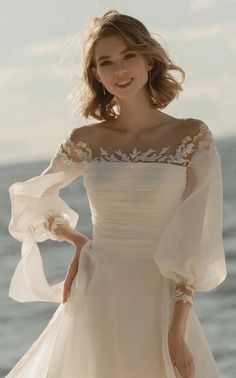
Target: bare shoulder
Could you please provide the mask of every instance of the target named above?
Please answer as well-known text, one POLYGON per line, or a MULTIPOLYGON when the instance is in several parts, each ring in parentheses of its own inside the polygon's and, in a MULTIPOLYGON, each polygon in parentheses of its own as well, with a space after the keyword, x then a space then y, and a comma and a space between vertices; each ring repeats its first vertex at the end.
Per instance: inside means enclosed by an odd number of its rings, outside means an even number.
POLYGON ((173 138, 178 141, 182 141, 184 144, 186 141, 193 142, 199 140, 212 140, 212 134, 207 124, 203 121, 199 119, 191 118, 187 118, 183 119, 179 119, 177 123, 175 123, 171 130, 173 138))
POLYGON ((192 118, 188 118, 182 121, 182 127, 187 136, 193 137, 195 136, 208 135, 206 134, 211 135, 211 131, 208 126, 205 122, 199 119, 192 118))
POLYGON ((99 132, 99 127, 100 123, 98 122, 96 123, 89 124, 87 125, 83 125, 79 127, 73 129, 70 134, 70 140, 75 144, 77 144, 79 142, 83 142, 90 145, 97 140, 99 132))

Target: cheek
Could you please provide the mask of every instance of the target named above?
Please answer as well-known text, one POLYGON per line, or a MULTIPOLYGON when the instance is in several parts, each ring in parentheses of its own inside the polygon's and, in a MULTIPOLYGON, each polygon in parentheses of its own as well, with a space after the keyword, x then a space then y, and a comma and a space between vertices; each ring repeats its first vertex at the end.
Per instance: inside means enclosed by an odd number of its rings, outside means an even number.
POLYGON ((144 84, 148 79, 148 75, 147 71, 144 67, 140 65, 141 66, 137 66, 132 70, 132 74, 131 76, 133 75, 135 78, 137 82, 144 84))
POLYGON ((130 61, 129 65, 127 67, 129 72, 131 76, 135 76, 135 78, 142 81, 146 79, 148 74, 147 73, 147 69, 143 61, 142 61, 138 59, 132 62, 130 61))
POLYGON ((98 70, 99 75, 102 81, 104 82, 109 81, 112 77, 114 73, 114 68, 111 67, 113 66, 109 66, 109 67, 102 68, 98 70))
POLYGON ((142 75, 146 75, 147 73, 147 68, 145 64, 142 60, 139 60, 137 63, 136 68, 137 66, 137 69, 140 73, 140 75, 142 71, 142 75))

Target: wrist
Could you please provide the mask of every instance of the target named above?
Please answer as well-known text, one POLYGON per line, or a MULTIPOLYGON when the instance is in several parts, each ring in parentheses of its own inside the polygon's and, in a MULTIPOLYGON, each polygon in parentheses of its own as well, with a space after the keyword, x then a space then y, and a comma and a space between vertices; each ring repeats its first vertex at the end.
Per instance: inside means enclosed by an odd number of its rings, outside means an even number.
POLYGON ((181 327, 171 326, 171 328, 169 330, 169 337, 172 338, 177 339, 175 338, 180 338, 180 339, 184 338, 185 330, 185 328, 181 327))
POLYGON ((89 239, 89 238, 82 234, 76 232, 71 238, 71 244, 73 244, 75 248, 81 248, 89 239))
POLYGON ((86 240, 87 242, 87 238, 78 231, 77 230, 72 228, 68 225, 63 225, 60 231, 61 235, 63 235, 64 239, 75 247, 82 245, 86 240))
POLYGON ((73 244, 75 248, 74 259, 77 261, 79 261, 80 256, 82 248, 83 248, 84 244, 86 244, 86 243, 89 239, 87 237, 81 236, 81 237, 75 240, 74 244, 73 244))

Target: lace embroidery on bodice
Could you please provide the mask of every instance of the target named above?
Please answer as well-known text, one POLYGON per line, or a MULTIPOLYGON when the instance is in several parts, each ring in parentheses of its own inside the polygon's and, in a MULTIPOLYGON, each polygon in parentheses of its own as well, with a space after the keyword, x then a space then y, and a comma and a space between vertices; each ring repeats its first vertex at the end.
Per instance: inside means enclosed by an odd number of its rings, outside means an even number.
POLYGON ((209 149, 209 147, 212 141, 212 135, 207 125, 201 120, 198 125, 199 126, 198 131, 193 137, 187 136, 182 139, 181 143, 176 149, 174 154, 168 154, 168 150, 172 147, 170 145, 163 147, 160 152, 156 152, 153 148, 150 148, 145 151, 139 151, 136 147, 129 153, 123 152, 120 148, 112 153, 107 152, 103 147, 100 147, 100 156, 93 156, 91 149, 86 142, 79 140, 75 145, 69 137, 59 146, 58 153, 64 163, 70 165, 74 161, 78 162, 83 161, 91 162, 92 161, 102 161, 115 162, 119 161, 128 162, 161 162, 175 164, 183 166, 188 166, 195 152, 209 149))

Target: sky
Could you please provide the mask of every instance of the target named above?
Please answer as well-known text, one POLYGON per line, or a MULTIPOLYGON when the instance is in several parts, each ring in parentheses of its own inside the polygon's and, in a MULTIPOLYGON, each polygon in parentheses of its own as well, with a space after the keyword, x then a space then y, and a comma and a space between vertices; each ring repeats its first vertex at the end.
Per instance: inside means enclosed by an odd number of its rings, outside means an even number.
POLYGON ((162 110, 175 117, 184 118, 190 117, 200 119, 207 123, 215 137, 236 135, 234 111, 236 107, 236 58, 236 0, 174 0, 116 1, 46 0, 34 1, 36 0, 6 1, 1 0, 0 5, 0 92, 1 96, 0 119, 0 164, 4 165, 49 159, 53 156, 59 144, 63 141, 73 128, 96 121, 92 119, 87 120, 73 116, 73 108, 70 102, 70 95, 73 89, 71 74, 79 69, 81 60, 79 54, 80 40, 88 24, 96 15, 100 15, 112 8, 140 19, 165 47, 173 61, 183 67, 186 73, 186 80, 179 98, 162 110))

